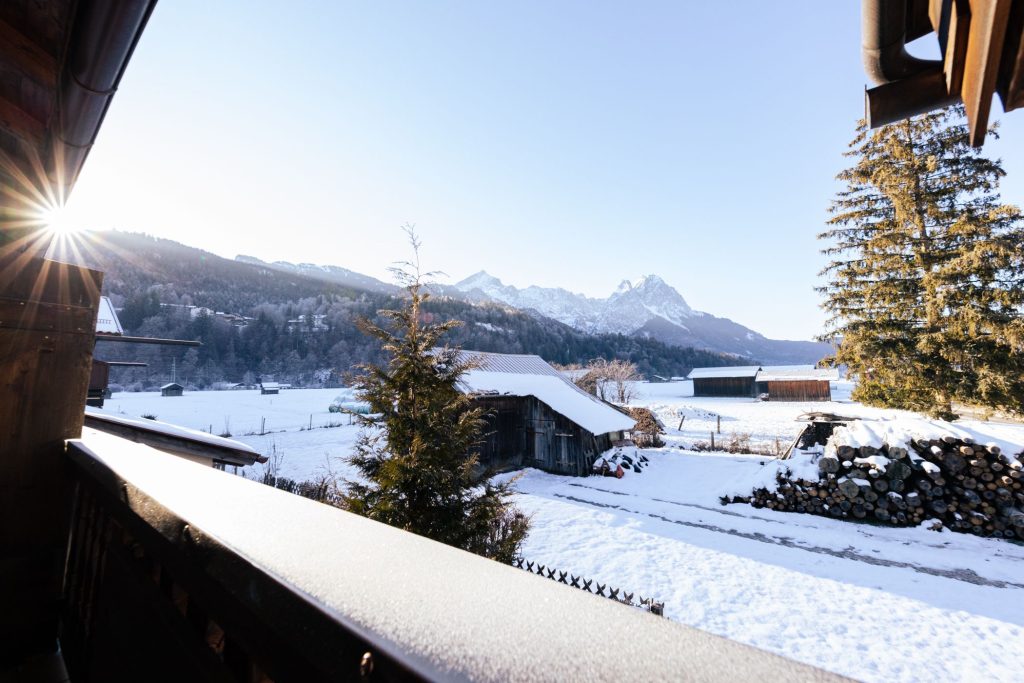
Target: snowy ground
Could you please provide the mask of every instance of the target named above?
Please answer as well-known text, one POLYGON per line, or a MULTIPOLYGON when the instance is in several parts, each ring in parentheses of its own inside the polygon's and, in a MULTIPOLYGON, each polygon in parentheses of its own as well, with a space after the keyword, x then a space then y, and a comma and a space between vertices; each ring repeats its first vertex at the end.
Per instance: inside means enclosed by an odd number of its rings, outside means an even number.
MULTIPOLYGON (((517 504, 533 516, 533 525, 523 553, 529 559, 664 601, 666 617, 837 672, 868 681, 1021 680, 1020 653, 1024 647, 1024 545, 948 532, 880 527, 718 503, 721 493, 747 490, 770 464, 769 458, 689 451, 695 442, 708 440, 721 415, 721 437, 749 435, 751 444, 773 449, 777 440, 785 447, 799 429, 793 418, 810 409, 857 416, 895 416, 899 411, 882 411, 843 401, 826 404, 762 403, 750 400, 693 398, 687 383, 639 385, 637 403, 653 408, 669 428, 666 448, 645 451, 652 462, 642 474, 629 473, 623 479, 562 477, 528 469, 518 481, 517 504)), ((293 390, 269 397, 251 391, 187 393, 179 399, 150 394, 116 394, 105 410, 135 416, 151 413, 166 421, 219 434, 226 430, 267 455, 279 455, 280 474, 302 480, 323 471, 328 461, 343 477, 350 469, 336 459, 349 452, 358 430, 344 417, 326 412, 335 390, 293 390), (267 435, 258 435, 265 416, 267 435)), ((962 426, 1019 451, 1024 447, 1024 426, 965 421, 962 426)))
MULTIPOLYGON (((151 415, 161 421, 223 435, 250 445, 276 465, 278 475, 298 480, 314 479, 328 470, 342 474, 349 471, 343 460, 351 451, 359 430, 346 415, 329 412, 328 406, 339 393, 338 389, 292 389, 273 395, 261 395, 258 390, 187 392, 182 397, 165 397, 153 392, 121 392, 106 401, 102 411, 136 417, 151 415)), ((262 466, 256 465, 249 474, 260 472, 262 466)))

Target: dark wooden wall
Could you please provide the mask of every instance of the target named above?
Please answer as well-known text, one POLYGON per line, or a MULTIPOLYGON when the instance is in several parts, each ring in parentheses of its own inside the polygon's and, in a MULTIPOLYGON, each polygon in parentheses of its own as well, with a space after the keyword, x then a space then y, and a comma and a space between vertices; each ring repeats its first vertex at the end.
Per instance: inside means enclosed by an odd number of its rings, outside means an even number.
POLYGON ((774 401, 831 401, 830 386, 829 382, 824 380, 789 380, 785 381, 767 381, 769 400, 774 401))
POLYGON ((754 377, 717 377, 715 378, 698 378, 693 380, 694 386, 694 396, 717 397, 740 396, 754 396, 754 377))
POLYGON ((88 269, 49 261, 23 253, 0 251, 0 662, 12 652, 16 655, 54 645, 71 498, 65 476, 63 440, 80 436, 88 387, 102 274, 88 269))
POLYGON ((481 464, 497 469, 516 469, 522 467, 533 467, 554 473, 580 476, 588 474, 596 456, 611 447, 612 438, 621 438, 621 433, 595 435, 576 424, 534 397, 485 397, 476 398, 476 403, 487 411, 485 439, 477 451, 481 464))

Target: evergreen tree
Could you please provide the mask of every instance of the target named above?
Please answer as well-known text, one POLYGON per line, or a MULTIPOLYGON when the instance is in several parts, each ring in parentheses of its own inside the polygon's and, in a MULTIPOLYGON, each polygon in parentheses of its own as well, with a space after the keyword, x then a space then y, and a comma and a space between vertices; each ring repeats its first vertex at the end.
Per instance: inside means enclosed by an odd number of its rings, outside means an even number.
POLYGON ((460 360, 457 348, 437 348, 445 334, 459 325, 460 321, 431 322, 422 305, 430 296, 424 290, 418 265, 418 241, 410 230, 410 239, 417 254, 416 263, 396 272, 408 296, 400 310, 382 310, 383 325, 363 318, 360 327, 380 344, 388 360, 384 365, 365 364, 355 383, 363 400, 370 404, 373 415, 358 417, 364 427, 350 462, 357 467, 367 483, 349 482, 343 505, 353 512, 472 552, 506 562, 511 561, 525 537, 529 520, 509 504, 509 484, 492 484, 480 469, 473 447, 480 441, 484 423, 482 410, 457 388, 459 377, 471 367, 460 360))
POLYGON ((999 203, 998 184, 1004 173, 999 162, 984 158, 970 145, 962 107, 954 107, 869 131, 862 120, 847 155, 856 163, 837 177, 847 184, 831 205, 830 229, 818 236, 832 243, 822 251, 834 258, 822 273, 831 281, 819 290, 826 297, 823 306, 829 313, 830 337, 842 338, 835 361, 848 366, 860 379, 853 397, 870 404, 911 409, 950 419, 954 401, 1020 412, 1024 411, 1024 231, 1019 209, 999 203))

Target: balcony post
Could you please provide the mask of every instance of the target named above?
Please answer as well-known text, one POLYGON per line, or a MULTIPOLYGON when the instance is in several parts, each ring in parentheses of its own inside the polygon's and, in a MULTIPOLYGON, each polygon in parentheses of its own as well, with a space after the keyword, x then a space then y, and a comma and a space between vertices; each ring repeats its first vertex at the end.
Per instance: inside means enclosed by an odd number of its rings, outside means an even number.
POLYGON ((62 457, 65 440, 81 435, 93 349, 102 273, 84 267, 45 260, 22 239, 0 245, 0 662, 53 648, 56 643, 58 613, 71 498, 62 457))

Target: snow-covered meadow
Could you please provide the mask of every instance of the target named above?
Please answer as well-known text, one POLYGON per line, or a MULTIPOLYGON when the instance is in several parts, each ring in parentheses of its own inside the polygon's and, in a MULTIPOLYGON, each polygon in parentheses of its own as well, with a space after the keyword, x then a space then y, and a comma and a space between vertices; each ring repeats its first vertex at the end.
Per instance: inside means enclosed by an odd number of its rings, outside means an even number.
MULTIPOLYGON (((944 531, 890 528, 718 503, 721 494, 746 492, 773 467, 771 457, 691 451, 695 443, 708 441, 721 420, 716 441, 744 440, 766 452, 787 447, 801 426, 793 419, 807 410, 823 410, 851 416, 894 417, 902 413, 874 409, 849 402, 842 384, 832 404, 762 403, 747 399, 693 398, 688 383, 638 384, 636 404, 650 406, 668 427, 665 448, 645 450, 651 464, 640 474, 630 472, 623 478, 570 478, 527 469, 517 481, 517 504, 533 517, 532 529, 523 551, 526 558, 664 601, 666 617, 862 680, 1021 680, 1020 652, 1024 650, 1024 545, 944 531)), ((191 392, 177 399, 154 394, 115 394, 103 410, 133 416, 156 415, 157 419, 219 434, 226 433, 275 459, 280 475, 305 480, 329 470, 342 477, 353 473, 342 458, 350 452, 358 431, 345 416, 327 412, 337 390, 289 390, 271 397, 253 391, 191 392)), ((982 440, 998 442, 1011 452, 1024 451, 1024 425, 964 421, 959 424, 982 440)))

